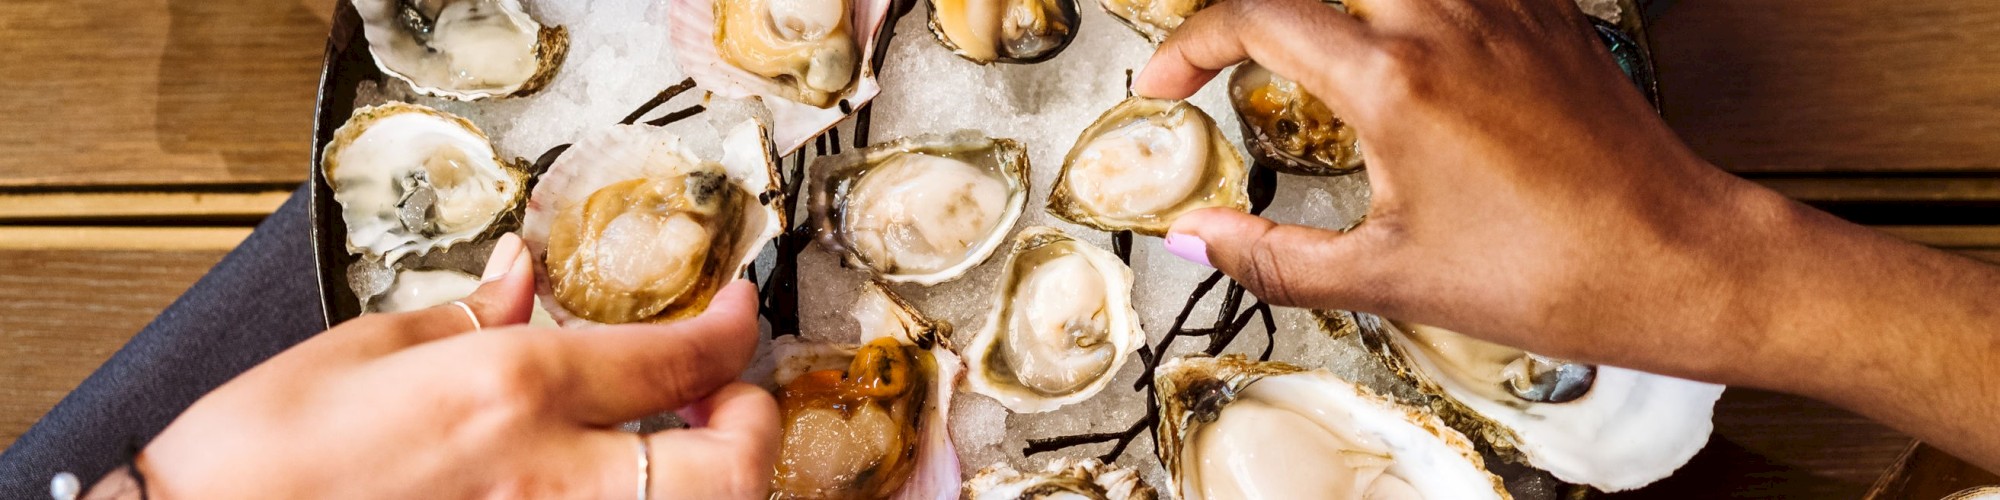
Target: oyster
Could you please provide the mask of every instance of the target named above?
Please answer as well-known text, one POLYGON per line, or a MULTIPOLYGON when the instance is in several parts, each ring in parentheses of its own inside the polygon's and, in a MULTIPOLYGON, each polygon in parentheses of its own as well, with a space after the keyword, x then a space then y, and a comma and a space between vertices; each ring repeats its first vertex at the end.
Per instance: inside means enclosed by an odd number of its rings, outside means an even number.
POLYGON ((1160 43, 1189 16, 1201 9, 1215 2, 1217 0, 1100 0, 1101 7, 1120 21, 1154 44, 1160 43))
POLYGON ((1128 230, 1151 236, 1163 236, 1174 219, 1190 211, 1221 206, 1246 211, 1250 206, 1247 190, 1248 167, 1208 114, 1185 102, 1132 97, 1106 112, 1084 131, 1066 157, 1049 199, 1048 212, 1066 221, 1108 231, 1128 230))
POLYGON ((1228 88, 1231 103, 1240 119, 1246 144, 1257 165, 1280 172, 1301 175, 1339 175, 1359 171, 1364 165, 1355 130, 1334 114, 1326 104, 1308 93, 1297 83, 1283 77, 1253 62, 1247 62, 1238 66, 1229 81, 1228 88))
POLYGON ((961 57, 982 64, 994 62, 1017 63, 1033 63, 1053 58, 1074 39, 1081 20, 1075 0, 930 0, 929 26, 936 39, 961 57))
POLYGON ((1294 498, 1511 499, 1500 478, 1490 473, 1468 439, 1424 410, 1405 407, 1325 371, 1310 371, 1282 363, 1252 362, 1236 354, 1220 358, 1179 358, 1160 365, 1155 381, 1160 412, 1156 429, 1156 451, 1172 480, 1170 487, 1179 499, 1290 499, 1294 498))
POLYGON ((531 94, 547 84, 566 55, 569 42, 564 28, 542 26, 526 13, 518 0, 355 0, 355 7, 361 16, 371 55, 384 73, 406 81, 419 93, 465 101, 531 94))
POLYGON ((397 273, 394 284, 384 294, 364 301, 364 308, 371 312, 400 312, 417 310, 443 304, 466 297, 481 285, 479 278, 462 272, 450 270, 405 270, 397 273))
POLYGON ((1131 301, 1133 278, 1131 269, 1109 252, 1075 239, 1054 228, 1038 226, 1023 230, 1017 237, 997 287, 994 305, 985 325, 966 348, 971 391, 994 398, 1015 413, 1046 412, 1090 398, 1109 384, 1131 352, 1144 346, 1146 339, 1131 301))
POLYGON ((1459 429, 1491 445, 1504 456, 1520 459, 1567 482, 1587 484, 1606 491, 1630 490, 1664 478, 1685 463, 1707 443, 1712 427, 1712 410, 1724 387, 1607 366, 1595 366, 1588 378, 1572 377, 1572 382, 1543 385, 1572 388, 1547 396, 1523 389, 1522 378, 1537 376, 1563 378, 1562 369, 1574 365, 1555 363, 1520 350, 1481 341, 1443 329, 1364 316, 1358 321, 1364 345, 1397 374, 1415 383, 1422 392, 1438 397, 1433 406, 1459 429))
POLYGON ((662 322, 698 315, 721 287, 748 267, 769 240, 785 228, 776 167, 761 126, 745 121, 724 138, 722 163, 705 162, 683 148, 678 137, 662 128, 638 125, 617 126, 583 138, 560 157, 541 178, 529 202, 523 236, 537 268, 537 288, 552 316, 563 324, 662 322))
POLYGON ((1041 473, 1022 473, 1003 463, 984 468, 966 482, 963 497, 972 500, 1033 500, 1056 499, 1095 500, 1153 500, 1157 494, 1133 470, 1106 465, 1093 458, 1080 459, 1064 457, 1051 461, 1041 473))
POLYGON ((501 159, 484 133, 462 118, 419 105, 394 103, 358 109, 333 137, 321 155, 321 172, 342 208, 349 251, 385 263, 394 263, 406 255, 420 255, 474 239, 487 232, 501 215, 516 206, 522 198, 527 175, 524 165, 501 159))
POLYGON ((873 59, 892 0, 672 0, 669 6, 672 41, 679 66, 706 89, 722 97, 760 100, 771 112, 773 135, 780 156, 787 155, 879 94, 873 59))
POLYGON ((945 343, 950 326, 923 317, 877 283, 865 284, 853 314, 861 330, 861 346, 803 342, 796 337, 780 338, 775 349, 779 362, 775 375, 783 432, 770 498, 941 498, 959 491, 959 465, 946 422, 952 389, 962 368, 945 343))
POLYGON ((949 136, 928 135, 897 140, 818 161, 813 170, 810 203, 821 246, 842 254, 849 265, 867 270, 883 280, 932 285, 957 278, 988 258, 1003 241, 1021 214, 1026 201, 1029 166, 1021 144, 1010 139, 989 139, 975 132, 965 131, 949 136))

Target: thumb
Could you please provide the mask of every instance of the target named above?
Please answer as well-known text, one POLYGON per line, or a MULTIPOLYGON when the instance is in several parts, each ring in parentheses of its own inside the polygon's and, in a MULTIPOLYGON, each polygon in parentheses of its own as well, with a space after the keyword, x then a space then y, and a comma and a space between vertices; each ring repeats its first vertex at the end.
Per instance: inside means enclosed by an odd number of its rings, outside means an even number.
POLYGON ((1206 209, 1182 215, 1172 224, 1164 243, 1168 252, 1188 260, 1213 267, 1228 275, 1264 302, 1284 306, 1331 309, 1348 308, 1354 301, 1353 295, 1362 291, 1351 272, 1361 260, 1348 238, 1339 232, 1311 227, 1277 224, 1264 218, 1229 209, 1206 209))

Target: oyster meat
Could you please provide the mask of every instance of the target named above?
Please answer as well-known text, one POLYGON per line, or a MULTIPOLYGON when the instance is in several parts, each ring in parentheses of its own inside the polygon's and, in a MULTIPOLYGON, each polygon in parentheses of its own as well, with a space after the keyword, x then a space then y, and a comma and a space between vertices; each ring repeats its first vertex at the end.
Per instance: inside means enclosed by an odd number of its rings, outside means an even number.
POLYGON ((965 483, 963 498, 974 500, 1153 500, 1157 493, 1132 470, 1106 465, 1093 458, 1060 457, 1050 462, 1042 472, 1023 473, 1004 463, 987 467, 981 470, 965 483))
POLYGON ((405 270, 397 273, 393 285, 382 295, 369 299, 364 299, 364 308, 369 311, 387 313, 413 311, 443 304, 466 297, 480 286, 479 278, 462 272, 451 270, 405 270))
POLYGON ((1630 490, 1666 477, 1694 456, 1708 442, 1713 407, 1724 387, 1608 366, 1575 365, 1475 339, 1445 329, 1364 316, 1358 322, 1364 345, 1396 374, 1415 383, 1422 392, 1436 397, 1434 408, 1460 430, 1490 444, 1503 455, 1547 471, 1563 481, 1585 484, 1607 491, 1630 490))
POLYGON ((349 251, 391 265, 406 255, 420 255, 474 239, 487 232, 501 215, 516 206, 522 198, 527 175, 524 165, 501 159, 484 133, 462 118, 419 105, 394 103, 360 109, 338 130, 321 155, 321 172, 342 208, 349 251))
POLYGON ((583 138, 558 158, 541 179, 530 201, 522 232, 540 277, 536 285, 551 315, 564 325, 671 321, 699 314, 718 290, 748 267, 765 245, 786 226, 777 206, 781 201, 776 166, 761 126, 747 121, 727 133, 722 163, 703 161, 683 148, 677 136, 660 128, 640 125, 617 126, 583 138))
POLYGON ((1162 363, 1155 378, 1160 414, 1155 430, 1158 456, 1171 477, 1170 489, 1182 500, 1333 498, 1374 499, 1509 499, 1501 479, 1486 470, 1484 461, 1467 438, 1421 408, 1408 408, 1322 370, 1311 371, 1281 363, 1250 361, 1237 354, 1220 358, 1181 358, 1162 363))
POLYGON ((1215 2, 1217 0, 1100 0, 1101 7, 1120 21, 1154 44, 1160 43, 1189 16, 1201 9, 1215 2))
POLYGON ((1253 62, 1246 62, 1236 68, 1227 86, 1230 100, 1240 119, 1246 144, 1257 165, 1280 172, 1301 175, 1338 175, 1356 172, 1363 168, 1363 160, 1355 129, 1334 114, 1326 104, 1308 93, 1297 83, 1281 76, 1253 62))
POLYGON ((936 39, 961 57, 982 64, 994 62, 1015 63, 1033 63, 1053 58, 1073 40, 1081 20, 1075 0, 929 0, 930 11, 929 26, 936 39))
POLYGON ((1144 346, 1146 338, 1131 300, 1133 274, 1129 267, 1108 251, 1075 239, 1054 228, 1039 226, 1023 230, 1017 237, 995 291, 995 302, 984 326, 967 347, 970 390, 991 397, 1016 413, 1046 412, 1090 398, 1107 386, 1133 351, 1144 346))
POLYGON ((361 16, 371 55, 384 73, 406 81, 419 93, 465 101, 532 94, 548 83, 566 55, 569 40, 564 28, 543 26, 528 15, 518 0, 355 0, 354 5, 361 16))
POLYGON ((1247 211, 1250 203, 1247 191, 1248 167, 1208 114, 1185 102, 1132 97, 1106 112, 1084 131, 1066 157, 1049 198, 1048 212, 1065 221, 1108 231, 1128 230, 1151 236, 1164 236, 1174 219, 1187 212, 1205 208, 1224 207, 1247 211))
POLYGON ((847 263, 884 280, 932 285, 954 279, 989 258, 1018 220, 1026 203, 1029 167, 1023 147, 1011 139, 989 139, 975 132, 967 131, 947 136, 928 135, 892 141, 816 162, 811 175, 810 205, 821 246, 843 255, 847 263))
POLYGON ((961 370, 958 359, 944 344, 949 326, 923 317, 877 283, 865 284, 854 313, 863 341, 859 346, 803 342, 796 337, 781 338, 775 348, 779 361, 775 377, 783 434, 773 480, 772 498, 940 498, 959 491, 959 465, 946 423, 951 391, 961 370))
POLYGON ((872 99, 881 90, 875 79, 873 56, 892 0, 670 0, 672 39, 678 64, 702 87, 725 98, 756 98, 771 111, 773 135, 780 156, 787 155, 872 99))

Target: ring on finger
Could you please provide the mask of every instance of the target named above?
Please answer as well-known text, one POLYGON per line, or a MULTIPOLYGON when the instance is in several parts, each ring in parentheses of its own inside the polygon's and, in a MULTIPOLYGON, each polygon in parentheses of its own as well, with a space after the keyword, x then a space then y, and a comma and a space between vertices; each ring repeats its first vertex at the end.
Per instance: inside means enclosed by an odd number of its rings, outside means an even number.
POLYGON ((458 300, 455 300, 450 303, 458 307, 466 316, 470 321, 472 325, 472 331, 478 331, 483 329, 483 326, 477 315, 468 304, 458 300))

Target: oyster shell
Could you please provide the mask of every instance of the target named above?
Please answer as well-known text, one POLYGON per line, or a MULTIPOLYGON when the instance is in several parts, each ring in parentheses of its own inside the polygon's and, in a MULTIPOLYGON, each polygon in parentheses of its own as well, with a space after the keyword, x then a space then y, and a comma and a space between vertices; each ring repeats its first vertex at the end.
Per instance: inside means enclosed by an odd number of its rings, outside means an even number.
POLYGON ((1101 7, 1121 22, 1154 44, 1160 43, 1189 16, 1218 0, 1100 0, 1101 7))
POLYGON ((946 422, 952 390, 963 368, 945 343, 950 326, 922 316, 880 285, 872 282, 864 286, 853 314, 861 330, 861 345, 810 343, 791 336, 780 339, 774 349, 779 360, 775 378, 783 431, 771 498, 940 498, 956 493, 960 488, 959 465, 946 422))
POLYGON ((567 33, 563 28, 543 26, 526 13, 518 0, 355 0, 355 6, 363 20, 364 31, 373 58, 384 73, 406 81, 419 93, 464 101, 531 94, 547 84, 563 61, 568 47, 567 33))
POLYGON ((683 148, 677 136, 657 127, 637 125, 616 126, 585 137, 556 160, 534 190, 523 225, 523 237, 537 267, 537 289, 554 319, 567 326, 595 323, 663 322, 698 315, 718 290, 748 267, 765 245, 785 227, 776 167, 761 126, 747 121, 727 133, 722 163, 705 162, 683 148))
POLYGON ((780 156, 788 155, 873 98, 881 90, 875 75, 874 56, 892 0, 841 0, 819 1, 768 0, 670 0, 671 40, 678 65, 703 88, 721 97, 758 100, 771 111, 773 138, 780 156))
POLYGON ((1075 239, 1055 228, 1039 226, 1025 229, 1017 237, 995 292, 995 303, 985 325, 966 348, 971 391, 991 397, 1016 413, 1046 412, 1090 398, 1107 386, 1133 351, 1144 346, 1146 338, 1131 300, 1133 277, 1131 269, 1108 251, 1075 239))
POLYGON ((930 11, 929 26, 935 38, 962 58, 981 64, 994 62, 1015 63, 1034 63, 1053 58, 1073 40, 1081 20, 1075 0, 929 0, 930 11))
POLYGON ((1157 493, 1132 470, 1103 464, 1098 459, 1062 457, 1051 461, 1042 472, 1021 473, 1005 462, 984 468, 966 482, 963 497, 970 500, 1032 500, 1055 499, 1096 500, 1153 500, 1157 493))
POLYGON ((336 132, 321 156, 321 172, 342 208, 349 251, 385 263, 395 263, 406 255, 420 255, 474 239, 488 231, 500 216, 521 202, 527 175, 524 165, 501 159, 484 133, 465 119, 420 105, 393 103, 358 109, 336 132))
POLYGON ((1398 375, 1416 384, 1421 392, 1437 397, 1431 405, 1455 427, 1487 443, 1505 456, 1547 471, 1564 481, 1589 485, 1607 491, 1629 490, 1663 479, 1686 462, 1707 443, 1712 427, 1712 409, 1725 387, 1607 366, 1597 366, 1585 392, 1561 402, 1533 401, 1505 385, 1529 353, 1480 341, 1443 329, 1361 316, 1358 323, 1364 346, 1398 375))
POLYGON ((882 280, 932 285, 954 279, 987 259, 1004 240, 1020 216, 1026 202, 1029 167, 1024 148, 1010 139, 990 139, 970 130, 947 136, 927 135, 897 140, 817 161, 811 175, 810 205, 821 245, 844 256, 847 265, 867 270, 882 280))
POLYGON ((1326 104, 1308 93, 1297 83, 1283 77, 1253 62, 1245 62, 1237 67, 1229 81, 1228 92, 1232 106, 1239 116, 1246 144, 1257 165, 1280 172, 1299 175, 1341 175, 1355 172, 1363 169, 1363 160, 1355 129, 1334 114, 1326 104))
POLYGON ((411 311, 443 304, 466 297, 480 286, 480 278, 462 272, 451 270, 405 270, 398 273, 393 284, 383 295, 364 300, 364 309, 370 312, 384 312, 388 313, 411 311))
POLYGON ((1281 363, 1249 361, 1238 354, 1219 358, 1179 358, 1160 365, 1155 381, 1160 412, 1156 430, 1156 452, 1172 479, 1171 490, 1182 500, 1256 498, 1358 498, 1509 499, 1501 479, 1486 470, 1484 461, 1467 438, 1427 411, 1403 406, 1323 370, 1309 370, 1281 363))
POLYGON ((1220 207, 1248 210, 1250 202, 1247 190, 1248 167, 1208 114, 1185 102, 1132 97, 1107 111, 1083 132, 1065 159, 1049 199, 1048 212, 1062 220, 1107 231, 1129 230, 1149 236, 1164 236, 1172 221, 1183 214, 1198 209, 1220 207))

